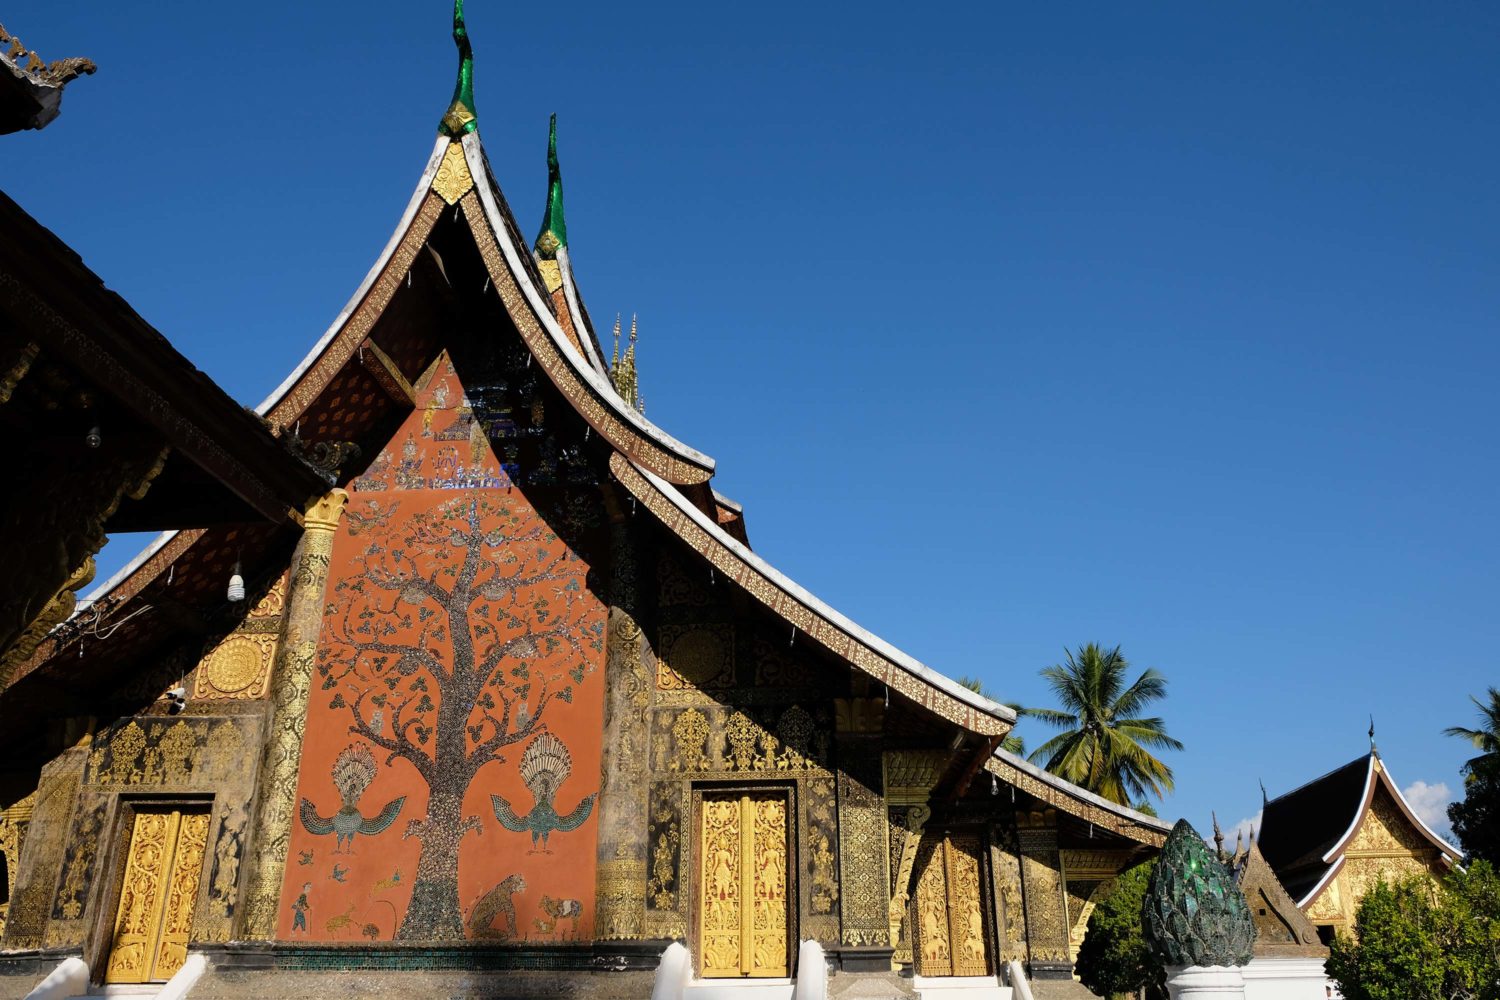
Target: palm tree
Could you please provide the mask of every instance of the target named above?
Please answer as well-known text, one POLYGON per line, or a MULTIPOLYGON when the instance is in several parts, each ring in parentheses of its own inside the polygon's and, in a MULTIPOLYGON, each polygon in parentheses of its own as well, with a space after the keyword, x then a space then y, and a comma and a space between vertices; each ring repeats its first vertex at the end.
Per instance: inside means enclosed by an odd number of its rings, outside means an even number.
POLYGON ((1165 696, 1167 680, 1154 669, 1147 669, 1127 688, 1126 677, 1129 665, 1117 646, 1109 651, 1091 642, 1075 652, 1066 650, 1067 663, 1050 666, 1041 671, 1062 705, 1062 709, 1025 709, 1022 714, 1065 729, 1032 752, 1029 759, 1045 769, 1123 806, 1142 801, 1148 792, 1159 797, 1174 788, 1172 769, 1150 751, 1154 749, 1182 750, 1182 743, 1168 736, 1163 719, 1138 715, 1146 705, 1165 696))
MULTIPOLYGON (((958 678, 957 683, 962 686, 990 700, 999 702, 999 700, 979 678, 965 675, 958 678)), ((1020 756, 1025 756, 1025 748, 1024 739, 1012 730, 1002 741, 1001 748, 1007 752, 1020 756)), ((1024 714, 1025 710, 1017 703, 1007 702, 1000 702, 1020 715, 1024 714)))
POLYGON ((1455 726, 1444 729, 1444 734, 1468 741, 1481 753, 1465 763, 1464 768, 1469 780, 1473 780, 1482 770, 1500 774, 1500 689, 1488 687, 1488 706, 1470 695, 1470 699, 1480 711, 1480 728, 1476 729, 1455 726))

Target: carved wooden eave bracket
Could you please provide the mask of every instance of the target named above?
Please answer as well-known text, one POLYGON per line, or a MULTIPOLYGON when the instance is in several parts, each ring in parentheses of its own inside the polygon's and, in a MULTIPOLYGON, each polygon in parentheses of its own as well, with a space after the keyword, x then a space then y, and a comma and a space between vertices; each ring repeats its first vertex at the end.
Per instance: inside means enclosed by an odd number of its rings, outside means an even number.
POLYGON ((1108 801, 1043 770, 1004 750, 996 750, 985 764, 985 769, 1000 781, 1061 811, 1102 829, 1146 846, 1160 848, 1173 825, 1162 820, 1108 801))
POLYGON ((1015 712, 964 688, 863 629, 785 577, 733 537, 657 475, 639 467, 622 454, 615 453, 610 456, 610 472, 635 500, 646 507, 665 527, 794 630, 858 670, 925 709, 967 731, 985 736, 1002 736, 1014 726, 1015 712))

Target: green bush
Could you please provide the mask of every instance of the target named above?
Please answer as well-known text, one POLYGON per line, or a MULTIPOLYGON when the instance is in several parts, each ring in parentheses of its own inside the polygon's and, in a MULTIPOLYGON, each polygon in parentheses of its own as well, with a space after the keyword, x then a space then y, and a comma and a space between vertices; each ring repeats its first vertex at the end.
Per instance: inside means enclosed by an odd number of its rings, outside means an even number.
POLYGON ((1500 1000, 1500 878, 1487 862, 1477 861, 1467 871, 1455 870, 1440 885, 1423 876, 1412 876, 1392 884, 1378 883, 1363 897, 1356 915, 1357 940, 1341 935, 1332 945, 1326 969, 1347 1000, 1500 1000))
POLYGON ((1084 986, 1100 996, 1135 996, 1144 988, 1147 1000, 1166 1000, 1165 972, 1151 953, 1142 934, 1142 910, 1151 871, 1155 861, 1132 868, 1120 876, 1111 890, 1094 908, 1088 922, 1084 941, 1080 949, 1075 970, 1084 986))

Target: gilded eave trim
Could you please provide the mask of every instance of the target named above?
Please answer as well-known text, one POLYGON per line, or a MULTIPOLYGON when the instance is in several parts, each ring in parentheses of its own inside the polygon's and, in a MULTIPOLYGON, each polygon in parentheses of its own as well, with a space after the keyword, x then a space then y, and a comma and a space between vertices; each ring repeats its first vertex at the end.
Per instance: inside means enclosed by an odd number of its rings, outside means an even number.
POLYGON ((944 719, 971 732, 989 736, 1000 736, 1012 729, 1013 721, 980 710, 919 674, 861 636, 821 602, 805 600, 781 579, 755 565, 761 561, 685 501, 669 493, 670 487, 657 482, 618 451, 610 456, 610 468, 615 478, 671 531, 749 594, 803 635, 864 673, 944 719))
POLYGON ((429 192, 394 250, 387 258, 364 296, 316 360, 279 399, 266 415, 273 425, 286 425, 305 412, 354 355, 405 280, 406 275, 429 236, 445 204, 439 195, 429 192))
POLYGON ((674 484, 691 485, 707 482, 714 472, 713 459, 687 446, 648 421, 618 397, 607 379, 597 372, 569 341, 521 262, 520 252, 510 237, 494 197, 479 138, 476 134, 463 137, 463 145, 475 186, 460 202, 492 279, 523 339, 557 386, 594 429, 638 464, 674 484))
POLYGON ((985 769, 1000 780, 1064 812, 1116 834, 1144 845, 1159 848, 1164 844, 1170 827, 1158 821, 1122 807, 1112 808, 1089 800, 1095 798, 1090 793, 1054 776, 1049 780, 1036 776, 997 753, 986 760, 985 769))

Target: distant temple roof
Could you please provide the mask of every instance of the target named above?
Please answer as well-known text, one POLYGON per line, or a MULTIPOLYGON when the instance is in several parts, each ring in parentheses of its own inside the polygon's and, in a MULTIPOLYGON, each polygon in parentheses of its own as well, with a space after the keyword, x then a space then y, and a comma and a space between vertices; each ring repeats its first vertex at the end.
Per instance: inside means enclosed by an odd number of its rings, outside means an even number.
POLYGON ((1319 890, 1341 865, 1343 852, 1369 810, 1377 788, 1384 788, 1413 827, 1450 863, 1459 859, 1459 851, 1428 828, 1415 814, 1392 779, 1377 750, 1372 751, 1265 804, 1258 846, 1290 895, 1302 906, 1319 890))
POLYGON ((1254 949, 1256 958, 1299 957, 1325 957, 1328 949, 1319 942, 1316 928, 1283 887, 1253 839, 1246 850, 1231 859, 1230 866, 1236 882, 1245 895, 1257 933, 1254 949))
POLYGON ((21 40, 0 26, 0 135, 27 129, 41 129, 58 116, 64 86, 76 77, 94 73, 97 67, 90 59, 79 57, 68 58, 46 63, 33 51, 27 50, 21 40))

